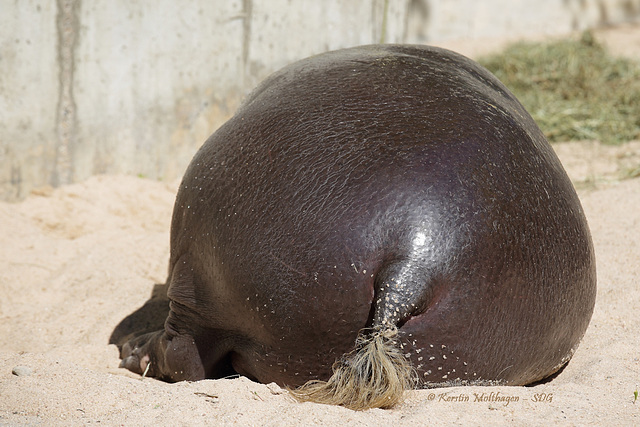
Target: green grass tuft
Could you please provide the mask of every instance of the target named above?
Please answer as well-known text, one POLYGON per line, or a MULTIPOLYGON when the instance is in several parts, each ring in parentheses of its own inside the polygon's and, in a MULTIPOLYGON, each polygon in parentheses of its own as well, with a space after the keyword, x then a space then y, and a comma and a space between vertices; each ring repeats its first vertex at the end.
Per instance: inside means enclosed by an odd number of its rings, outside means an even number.
POLYGON ((598 140, 607 144, 617 144, 640 138, 640 63, 610 55, 604 47, 595 40, 590 32, 586 32, 578 39, 548 43, 537 43, 523 42, 512 45, 500 54, 480 58, 479 62, 497 76, 515 95, 530 113, 551 142, 575 140, 598 140))

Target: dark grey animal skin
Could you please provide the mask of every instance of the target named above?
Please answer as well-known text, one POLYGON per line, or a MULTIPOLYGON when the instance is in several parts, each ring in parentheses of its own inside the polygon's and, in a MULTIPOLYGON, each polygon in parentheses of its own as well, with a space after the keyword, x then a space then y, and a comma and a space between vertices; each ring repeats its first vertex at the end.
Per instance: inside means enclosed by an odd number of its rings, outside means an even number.
POLYGON ((207 140, 188 167, 177 196, 171 231, 171 253, 167 295, 171 303, 164 329, 131 339, 122 349, 122 366, 141 374, 150 361, 148 374, 172 381, 217 378, 236 372, 260 382, 296 386, 310 379, 328 379, 334 361, 352 350, 359 331, 381 325, 397 325, 401 346, 416 370, 421 386, 461 384, 528 384, 550 376, 569 361, 592 316, 596 292, 595 260, 590 234, 578 197, 559 161, 534 121, 510 92, 487 71, 469 59, 449 51, 424 46, 376 45, 333 51, 297 62, 268 77, 248 98, 236 114, 207 140))

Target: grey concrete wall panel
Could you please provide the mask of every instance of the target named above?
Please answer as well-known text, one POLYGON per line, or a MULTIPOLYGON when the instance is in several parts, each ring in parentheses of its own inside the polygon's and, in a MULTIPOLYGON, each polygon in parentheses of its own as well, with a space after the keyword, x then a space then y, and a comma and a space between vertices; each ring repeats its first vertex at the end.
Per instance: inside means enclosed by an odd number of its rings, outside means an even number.
POLYGON ((1 0, 0 5, 0 199, 15 199, 25 196, 24 188, 33 182, 42 183, 52 178, 55 154, 59 87, 57 39, 56 4, 50 1, 28 1, 12 2, 1 0))
POLYGON ((174 178, 180 174, 195 150, 211 132, 218 118, 228 116, 237 103, 242 82, 237 79, 242 73, 242 34, 243 30, 241 2, 197 2, 197 7, 186 7, 184 3, 174 1, 140 2, 97 0, 82 2, 80 35, 76 55, 76 72, 74 84, 77 124, 77 140, 73 151, 74 179, 83 179, 95 173, 115 173, 138 174, 153 178, 174 178))

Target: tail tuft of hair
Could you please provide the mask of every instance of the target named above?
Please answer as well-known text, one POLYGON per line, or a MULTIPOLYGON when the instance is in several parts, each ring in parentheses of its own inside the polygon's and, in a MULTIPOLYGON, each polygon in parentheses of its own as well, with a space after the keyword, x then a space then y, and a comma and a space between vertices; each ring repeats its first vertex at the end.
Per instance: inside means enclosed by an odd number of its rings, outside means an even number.
POLYGON ((333 367, 333 373, 328 381, 312 380, 297 388, 289 391, 298 401, 306 401, 327 404, 340 405, 355 410, 363 410, 373 408, 391 408, 403 400, 404 391, 413 388, 415 383, 415 376, 413 368, 401 350, 398 341, 397 327, 384 325, 365 332, 361 332, 357 340, 355 350, 336 362, 333 367))

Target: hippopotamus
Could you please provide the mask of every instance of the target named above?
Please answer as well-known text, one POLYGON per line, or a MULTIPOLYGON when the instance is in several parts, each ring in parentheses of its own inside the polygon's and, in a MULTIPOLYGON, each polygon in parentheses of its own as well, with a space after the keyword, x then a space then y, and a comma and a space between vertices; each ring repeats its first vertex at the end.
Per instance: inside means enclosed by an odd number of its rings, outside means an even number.
POLYGON ((169 273, 161 305, 164 325, 153 331, 133 337, 121 347, 122 367, 169 381, 221 378, 235 373, 263 383, 273 382, 291 388, 297 397, 354 407, 392 407, 405 389, 470 384, 526 385, 545 379, 562 368, 573 355, 591 319, 596 293, 595 257, 588 224, 575 191, 558 158, 531 116, 497 78, 473 61, 445 49, 415 45, 370 45, 328 52, 293 63, 267 78, 248 96, 236 113, 203 144, 187 168, 176 198, 171 227, 169 273))

